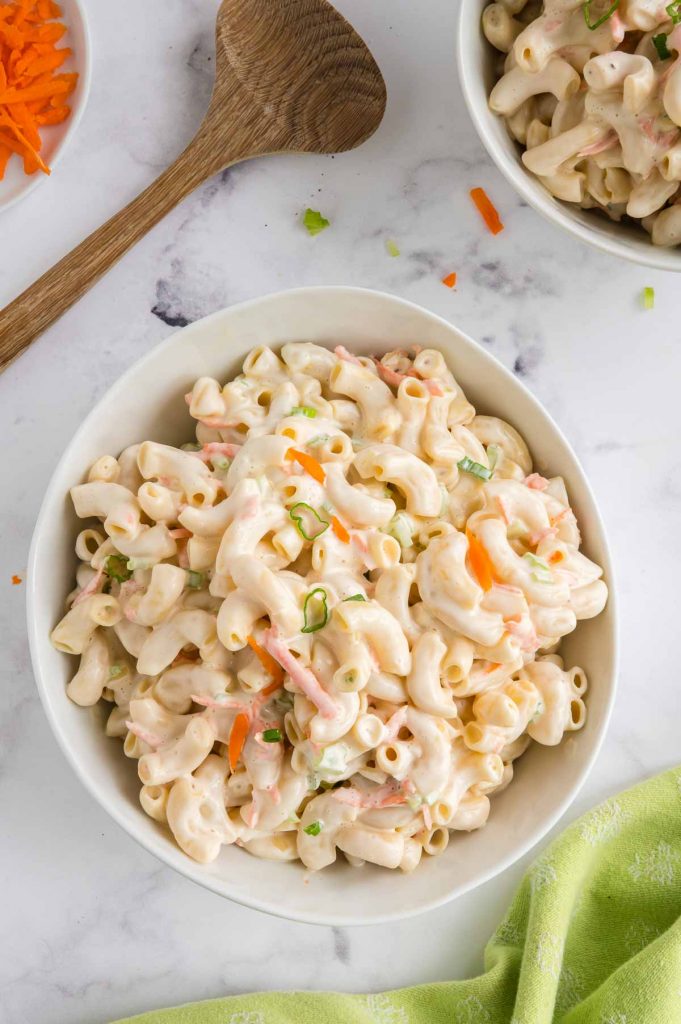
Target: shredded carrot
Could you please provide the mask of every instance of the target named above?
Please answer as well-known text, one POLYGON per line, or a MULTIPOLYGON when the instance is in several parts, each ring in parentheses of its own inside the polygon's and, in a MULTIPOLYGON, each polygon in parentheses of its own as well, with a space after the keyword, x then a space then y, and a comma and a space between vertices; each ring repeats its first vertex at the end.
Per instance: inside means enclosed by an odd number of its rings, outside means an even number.
POLYGON ((14 585, 18 585, 22 583, 22 578, 18 575, 13 575, 11 579, 12 584, 14 585))
POLYGON ((549 561, 551 564, 555 564, 559 563, 564 560, 564 554, 561 550, 557 550, 550 556, 549 561))
POLYGON ((230 733, 228 747, 229 762, 231 771, 235 773, 250 727, 250 721, 249 716, 245 713, 238 713, 235 718, 230 733))
POLYGON ((55 74, 73 53, 69 47, 56 48, 56 44, 67 31, 66 26, 55 20, 62 17, 61 7, 53 0, 14 0, 0 5, 0 181, 12 155, 16 153, 23 161, 25 173, 31 174, 39 170, 49 175, 50 169, 40 155, 42 140, 39 128, 60 124, 68 118, 71 108, 65 101, 76 85, 79 76, 75 73, 55 74))
POLYGON ((457 275, 454 271, 441 279, 442 283, 447 287, 452 289, 456 286, 457 280, 457 275))
POLYGON ((256 655, 266 671, 272 676, 273 680, 272 688, 268 687, 262 692, 267 693, 272 692, 283 685, 284 677, 284 670, 279 664, 255 639, 251 634, 247 638, 247 642, 256 655))
POLYGON ((297 461, 309 475, 322 485, 325 481, 325 472, 321 464, 313 457, 305 453, 293 448, 289 448, 286 453, 286 458, 292 461, 297 461))
POLYGON ((490 232, 495 235, 502 231, 504 226, 500 219, 499 214, 484 190, 478 187, 471 190, 470 195, 490 232))
POLYGON ((490 558, 485 548, 477 538, 470 530, 466 530, 466 534, 469 546, 468 554, 470 567, 477 581, 484 591, 489 591, 495 580, 494 568, 490 558))
POLYGON ((350 543, 350 534, 343 524, 338 520, 336 516, 331 516, 331 525, 334 533, 340 541, 347 544, 350 543))

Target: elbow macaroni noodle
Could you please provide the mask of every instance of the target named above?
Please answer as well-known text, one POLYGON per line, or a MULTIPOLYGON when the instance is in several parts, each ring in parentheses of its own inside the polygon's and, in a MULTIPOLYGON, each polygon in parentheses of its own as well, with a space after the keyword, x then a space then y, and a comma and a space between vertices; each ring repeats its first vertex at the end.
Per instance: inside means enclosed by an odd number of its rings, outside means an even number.
MULTIPOLYGON (((77 582, 51 640, 60 651, 81 657, 67 695, 81 706, 110 703, 106 734, 122 738, 124 755, 137 760, 143 810, 170 829, 183 852, 203 863, 216 859, 223 845, 236 844, 256 856, 324 868, 342 854, 351 865, 372 864, 409 871, 446 848, 451 832, 481 828, 490 814, 490 795, 512 782, 514 761, 532 741, 552 746, 584 723, 587 681, 581 668, 566 669, 557 652, 561 637, 604 608, 608 593, 600 568, 579 552, 580 535, 562 480, 537 475, 525 442, 514 428, 496 417, 476 415, 438 352, 415 347, 372 360, 306 343, 291 344, 278 354, 262 346, 248 354, 241 374, 227 385, 202 377, 187 396, 200 441, 177 448, 148 441, 99 460, 71 494, 78 516, 88 521, 76 539, 77 582)), ((516 32, 510 10, 502 26, 516 32)))
POLYGON ((486 6, 481 23, 486 39, 504 55, 500 76, 489 97, 490 110, 505 118, 510 133, 523 148, 522 162, 555 197, 588 208, 597 208, 617 222, 625 216, 640 221, 656 246, 681 246, 681 7, 665 0, 561 0, 499 0, 486 6))

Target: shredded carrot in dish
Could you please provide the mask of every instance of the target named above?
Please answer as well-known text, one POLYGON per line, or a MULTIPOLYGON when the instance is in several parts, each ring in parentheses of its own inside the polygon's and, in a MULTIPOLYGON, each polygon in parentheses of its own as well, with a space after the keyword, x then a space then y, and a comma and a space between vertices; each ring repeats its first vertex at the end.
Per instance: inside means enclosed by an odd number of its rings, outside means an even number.
POLYGON ((465 530, 469 545, 468 555, 470 567, 481 588, 486 591, 490 590, 495 580, 493 565, 489 556, 483 545, 471 531, 465 530))
POLYGON ((21 577, 17 575, 13 575, 11 579, 12 584, 14 585, 18 585, 22 583, 22 579, 21 577))
POLYGON ((62 16, 61 7, 53 0, 14 0, 0 6, 0 181, 12 154, 22 157, 25 174, 32 174, 39 170, 48 175, 51 170, 39 154, 42 144, 39 128, 61 123, 68 118, 71 109, 65 101, 76 85, 78 75, 74 73, 56 73, 72 52, 70 48, 55 46, 67 30, 65 25, 54 20, 62 16))
POLYGON ((504 226, 500 219, 499 214, 484 190, 478 187, 471 190, 470 195, 490 232, 495 235, 503 230, 504 226))
POLYGON ((557 550, 550 556, 549 561, 552 564, 556 564, 564 560, 564 556, 563 551, 557 550))
POLYGON ((235 773, 250 727, 250 721, 249 716, 245 713, 238 713, 235 718, 230 733, 228 747, 229 762, 231 771, 235 773))
POLYGON ((289 448, 286 453, 286 458, 292 461, 297 461, 309 475, 322 485, 325 481, 325 472, 321 464, 313 457, 305 453, 293 448, 289 448))
POLYGON ((441 279, 443 284, 448 288, 452 289, 456 286, 457 280, 457 275, 454 271, 441 279))
POLYGON ((271 685, 261 692, 268 694, 279 688, 283 685, 284 677, 284 670, 274 658, 257 642, 253 636, 249 635, 247 638, 247 642, 258 658, 266 671, 271 675, 274 681, 271 685))
POLYGON ((347 544, 350 543, 350 534, 342 523, 338 520, 336 516, 331 516, 331 526, 334 533, 340 541, 347 544))

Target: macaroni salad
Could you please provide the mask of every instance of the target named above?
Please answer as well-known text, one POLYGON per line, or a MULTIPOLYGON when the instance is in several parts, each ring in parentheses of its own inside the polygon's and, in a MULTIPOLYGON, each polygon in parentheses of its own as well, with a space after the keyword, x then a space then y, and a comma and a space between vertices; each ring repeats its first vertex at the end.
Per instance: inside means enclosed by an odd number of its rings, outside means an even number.
POLYGON ((77 584, 50 639, 58 649, 81 659, 66 692, 80 706, 110 702, 106 733, 122 739, 125 755, 138 761, 141 806, 151 817, 168 825, 181 849, 201 863, 216 859, 223 844, 236 844, 261 858, 302 861, 311 870, 331 865, 340 850, 351 865, 374 864, 411 871, 423 856, 442 853, 453 831, 479 829, 490 814, 490 795, 511 783, 514 763, 532 741, 553 746, 584 723, 587 681, 580 667, 566 668, 558 652, 560 638, 603 609, 608 594, 601 569, 579 551, 580 535, 562 480, 537 474, 522 436, 504 420, 476 414, 436 349, 394 350, 378 360, 303 342, 284 345, 279 355, 264 346, 250 351, 237 378, 223 386, 216 379, 200 378, 186 397, 198 440, 179 449, 149 440, 98 460, 71 493, 77 516, 90 521, 76 538, 77 584))
POLYGON ((587 208, 598 208, 617 222, 625 216, 639 221, 657 246, 681 245, 681 0, 544 0, 499 0, 486 7, 482 20, 484 35, 496 49, 507 55, 500 68, 500 76, 489 97, 490 109, 505 118, 510 133, 524 149, 521 161, 555 197, 587 208))

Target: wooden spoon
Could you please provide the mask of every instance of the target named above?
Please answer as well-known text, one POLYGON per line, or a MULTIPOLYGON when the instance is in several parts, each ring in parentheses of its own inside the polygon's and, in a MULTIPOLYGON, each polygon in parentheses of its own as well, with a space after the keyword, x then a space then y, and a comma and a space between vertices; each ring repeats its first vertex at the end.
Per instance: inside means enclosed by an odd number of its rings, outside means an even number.
POLYGON ((334 153, 352 149, 370 137, 381 123, 387 94, 381 73, 364 41, 326 0, 222 0, 216 23, 216 75, 210 106, 196 136, 175 162, 131 203, 99 228, 0 312, 0 371, 93 285, 123 254, 201 183, 224 168, 251 157, 277 153, 334 153))

